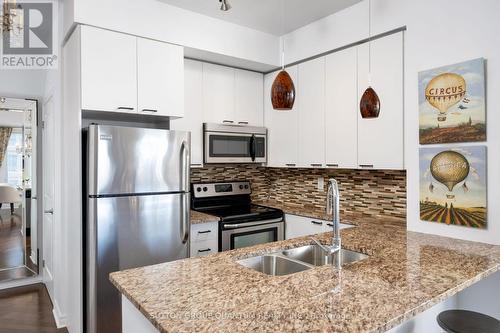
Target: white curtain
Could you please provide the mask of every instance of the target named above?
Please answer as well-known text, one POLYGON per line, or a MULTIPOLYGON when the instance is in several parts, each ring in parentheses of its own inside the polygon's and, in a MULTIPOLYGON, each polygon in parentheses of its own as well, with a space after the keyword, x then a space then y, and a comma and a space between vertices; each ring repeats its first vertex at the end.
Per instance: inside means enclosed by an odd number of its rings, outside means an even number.
POLYGON ((3 164, 5 159, 7 149, 12 132, 12 128, 8 127, 0 127, 0 168, 3 164))

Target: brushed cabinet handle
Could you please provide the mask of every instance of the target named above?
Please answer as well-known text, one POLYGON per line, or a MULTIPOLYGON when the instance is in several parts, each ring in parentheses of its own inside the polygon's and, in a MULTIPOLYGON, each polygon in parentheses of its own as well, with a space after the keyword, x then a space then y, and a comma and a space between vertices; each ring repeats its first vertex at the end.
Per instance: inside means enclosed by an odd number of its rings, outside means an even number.
POLYGON ((359 166, 362 168, 372 168, 375 166, 372 164, 360 164, 359 166))
POLYGON ((130 107, 120 106, 116 109, 121 110, 126 110, 131 111, 136 109, 132 107, 130 107))
POLYGON ((231 120, 223 120, 222 124, 223 123, 233 124, 235 122, 231 120))
POLYGON ((199 254, 200 253, 212 251, 211 250, 210 248, 206 248, 208 249, 198 250, 199 254))
POLYGON ((295 164, 285 164, 286 166, 290 167, 294 167, 297 165, 295 164))
POLYGON ((321 164, 309 164, 313 167, 320 167, 323 165, 321 164))
POLYGON ((238 122, 238 124, 248 125, 250 123, 246 121, 240 121, 242 122, 238 122))
POLYGON ((204 234, 212 232, 210 231, 212 230, 207 230, 205 231, 198 231, 198 234, 204 234))
POLYGON ((53 215, 54 214, 54 210, 52 209, 48 209, 43 211, 45 212, 43 213, 48 214, 52 214, 53 215))
POLYGON ((326 164, 327 167, 337 167, 340 165, 336 164, 326 164))
POLYGON ((156 113, 159 111, 155 109, 142 109, 142 112, 147 112, 156 113))
POLYGON ((312 224, 319 225, 323 225, 323 223, 321 222, 315 221, 311 221, 312 224))

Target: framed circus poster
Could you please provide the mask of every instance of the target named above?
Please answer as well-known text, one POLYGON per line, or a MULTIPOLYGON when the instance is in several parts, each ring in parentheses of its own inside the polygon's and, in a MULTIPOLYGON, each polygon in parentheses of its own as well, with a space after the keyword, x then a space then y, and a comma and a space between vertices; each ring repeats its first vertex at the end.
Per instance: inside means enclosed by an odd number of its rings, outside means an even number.
POLYGON ((420 220, 483 229, 487 227, 487 173, 486 146, 463 146, 450 148, 420 148, 420 220))
POLYGON ((473 60, 420 72, 419 77, 419 130, 420 144, 432 144, 486 141, 486 112, 485 89, 485 61, 482 57, 473 60))

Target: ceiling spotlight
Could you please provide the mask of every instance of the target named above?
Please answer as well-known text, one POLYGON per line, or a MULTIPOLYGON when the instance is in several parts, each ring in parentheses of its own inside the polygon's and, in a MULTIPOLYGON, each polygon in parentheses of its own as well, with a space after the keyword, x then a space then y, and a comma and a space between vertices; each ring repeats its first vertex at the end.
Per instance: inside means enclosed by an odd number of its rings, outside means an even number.
POLYGON ((221 4, 220 10, 223 11, 227 11, 231 9, 231 5, 226 1, 228 0, 219 0, 219 1, 221 4))

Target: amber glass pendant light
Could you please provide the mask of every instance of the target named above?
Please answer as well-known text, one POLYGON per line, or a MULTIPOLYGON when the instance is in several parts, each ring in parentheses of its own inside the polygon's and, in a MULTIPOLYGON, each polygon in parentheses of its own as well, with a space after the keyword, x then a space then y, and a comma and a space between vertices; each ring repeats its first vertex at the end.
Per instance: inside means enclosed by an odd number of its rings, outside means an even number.
MULTIPOLYGON (((294 104, 295 98, 295 87, 293 81, 290 76, 285 69, 285 61, 284 57, 285 43, 285 39, 283 36, 282 41, 281 68, 281 70, 276 77, 272 85, 271 92, 271 100, 273 109, 281 111, 287 111, 292 109, 294 104)), ((285 27, 284 23, 285 17, 284 4, 284 0, 282 0, 283 18, 283 34, 285 31, 285 27)))
POLYGON ((369 55, 369 66, 368 87, 363 94, 360 101, 360 111, 362 118, 378 118, 380 111, 380 100, 376 92, 371 86, 371 0, 369 0, 369 37, 368 41, 369 55))

